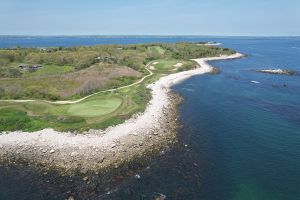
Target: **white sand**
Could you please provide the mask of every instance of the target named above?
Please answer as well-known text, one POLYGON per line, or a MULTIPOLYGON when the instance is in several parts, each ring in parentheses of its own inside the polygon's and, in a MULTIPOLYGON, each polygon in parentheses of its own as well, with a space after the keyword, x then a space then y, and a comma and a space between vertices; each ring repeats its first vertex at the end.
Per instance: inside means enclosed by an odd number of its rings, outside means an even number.
POLYGON ((152 98, 144 113, 138 115, 128 120, 122 124, 112 127, 110 127, 103 131, 99 130, 91 130, 89 134, 81 135, 83 134, 61 133, 50 129, 29 133, 18 131, 0 135, 0 149, 7 147, 11 148, 14 146, 28 148, 36 147, 35 151, 42 151, 42 148, 46 149, 54 154, 58 151, 61 152, 67 149, 69 153, 76 149, 76 155, 79 154, 85 155, 87 152, 83 150, 88 147, 101 150, 114 147, 117 141, 123 138, 134 136, 137 138, 146 134, 150 130, 154 128, 159 129, 160 121, 164 116, 164 110, 170 103, 168 92, 170 91, 172 86, 192 76, 207 73, 212 71, 212 66, 206 62, 208 61, 240 58, 243 55, 238 53, 233 55, 208 58, 194 59, 201 67, 193 70, 176 73, 161 78, 156 82, 148 86, 148 87, 152 89, 152 98))

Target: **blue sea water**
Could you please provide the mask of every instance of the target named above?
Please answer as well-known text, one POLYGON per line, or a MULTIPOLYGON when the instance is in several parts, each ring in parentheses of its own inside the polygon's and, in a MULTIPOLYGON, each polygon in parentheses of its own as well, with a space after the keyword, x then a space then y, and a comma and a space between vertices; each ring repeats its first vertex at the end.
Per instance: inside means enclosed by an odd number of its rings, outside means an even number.
POLYGON ((214 38, 209 37, 193 36, 132 36, 76 36, 72 37, 62 36, 51 37, 43 36, 0 36, 0 48, 5 48, 28 47, 43 47, 74 46, 90 46, 102 44, 132 44, 149 43, 164 42, 168 43, 181 42, 185 41, 186 42, 209 41, 214 38))
POLYGON ((300 52, 298 48, 300 44, 300 39, 276 39, 257 38, 253 39, 234 40, 230 43, 226 43, 226 46, 237 50, 248 55, 246 58, 232 61, 211 62, 222 71, 218 76, 202 76, 192 78, 174 88, 186 98, 181 110, 182 121, 189 130, 182 130, 184 134, 189 134, 188 141, 193 151, 202 156, 201 159, 207 160, 203 170, 203 182, 197 194, 193 194, 194 198, 213 200, 250 200, 293 200, 300 199, 300 76, 285 76, 255 73, 252 69, 280 68, 300 71, 300 52), (255 84, 250 81, 256 81, 260 84, 255 84))
MULTIPOLYGON (((109 188, 112 192, 108 194, 96 193, 94 199, 152 199, 164 195, 169 199, 231 200, 300 200, 300 75, 289 76, 258 73, 253 70, 257 69, 280 68, 300 72, 300 38, 224 37, 172 37, 106 38, 76 38, 60 38, 57 43, 57 38, 36 38, 29 42, 24 37, 13 42, 0 38, 0 46, 4 47, 23 46, 60 46, 89 45, 113 43, 120 44, 154 42, 203 41, 213 41, 220 42, 226 47, 232 48, 247 55, 245 58, 227 61, 215 61, 211 63, 222 71, 218 74, 195 76, 174 87, 174 90, 184 97, 184 101, 180 108, 180 120, 182 127, 179 132, 179 145, 170 150, 148 163, 148 167, 142 168, 130 175, 124 175, 120 182, 109 188), (140 175, 140 179, 134 178, 135 173, 140 175)), ((58 199, 65 194, 63 189, 65 184, 62 180, 55 180, 53 184, 40 184, 40 180, 18 172, 18 179, 11 169, 0 169, 0 199, 58 199)))

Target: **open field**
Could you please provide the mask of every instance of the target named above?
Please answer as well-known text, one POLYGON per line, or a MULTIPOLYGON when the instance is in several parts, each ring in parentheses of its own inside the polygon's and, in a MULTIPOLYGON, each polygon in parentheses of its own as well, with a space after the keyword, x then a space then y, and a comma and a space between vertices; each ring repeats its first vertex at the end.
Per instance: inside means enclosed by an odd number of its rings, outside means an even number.
POLYGON ((210 56, 228 55, 233 54, 232 50, 206 46, 201 46, 191 43, 181 43, 177 44, 155 44, 141 45, 81 47, 64 48, 60 49, 52 48, 46 50, 28 49, 4 50, 0 51, 0 61, 5 64, 0 66, 5 75, 0 76, 0 99, 33 99, 33 101, 0 101, 0 131, 10 131, 17 130, 34 131, 49 127, 63 131, 84 131, 90 129, 101 129, 118 124, 129 118, 135 113, 144 111, 151 97, 147 85, 158 80, 161 76, 191 69, 197 67, 197 63, 189 59, 210 56), (17 71, 16 63, 26 63, 32 64, 36 63, 44 66, 40 69, 32 72, 22 70, 15 74, 10 74, 10 67, 17 71), (64 101, 57 103, 51 101, 72 99, 74 101, 64 101), (74 62, 85 62, 80 67, 74 62), (76 100, 92 93, 94 94, 80 100, 76 100))

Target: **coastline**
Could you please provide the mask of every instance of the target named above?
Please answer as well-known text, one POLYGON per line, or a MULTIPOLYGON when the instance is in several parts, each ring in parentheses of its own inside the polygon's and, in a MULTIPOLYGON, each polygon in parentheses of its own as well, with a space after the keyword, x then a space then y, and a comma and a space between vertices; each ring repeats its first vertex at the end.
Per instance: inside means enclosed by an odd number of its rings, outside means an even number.
POLYGON ((202 67, 191 70, 168 75, 161 78, 156 82, 148 86, 152 91, 152 98, 147 107, 144 113, 136 115, 122 124, 102 130, 90 130, 84 134, 62 133, 50 129, 29 133, 18 131, 0 135, 0 161, 3 163, 13 164, 20 160, 28 162, 28 164, 48 169, 56 169, 66 174, 76 171, 84 173, 91 171, 100 172, 111 167, 117 168, 124 163, 136 158, 145 156, 149 153, 159 152, 172 144, 176 143, 177 115, 177 107, 180 103, 180 99, 177 95, 173 93, 171 87, 192 76, 212 72, 213 68, 207 61, 233 59, 243 57, 242 54, 237 53, 233 55, 207 58, 193 59, 202 67))

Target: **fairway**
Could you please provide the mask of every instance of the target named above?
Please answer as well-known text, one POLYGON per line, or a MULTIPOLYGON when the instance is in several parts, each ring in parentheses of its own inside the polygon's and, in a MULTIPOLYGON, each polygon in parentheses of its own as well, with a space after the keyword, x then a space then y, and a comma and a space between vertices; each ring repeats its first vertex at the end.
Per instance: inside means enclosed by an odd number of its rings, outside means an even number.
POLYGON ((171 72, 180 68, 184 68, 189 69, 195 66, 195 64, 193 62, 185 60, 170 59, 168 60, 157 60, 157 64, 153 66, 155 66, 155 70, 158 72, 171 72), (176 67, 176 64, 180 64, 178 63, 182 64, 180 67, 176 67))
POLYGON ((160 60, 156 66, 155 64, 155 68, 158 70, 166 70, 173 69, 175 64, 176 64, 180 61, 176 60, 160 60))
POLYGON ((67 114, 72 116, 89 117, 93 117, 108 114, 114 111, 121 105, 122 101, 120 98, 109 98, 107 99, 99 99, 91 100, 83 102, 76 104, 70 105, 67 114))

